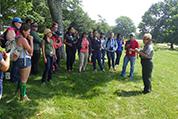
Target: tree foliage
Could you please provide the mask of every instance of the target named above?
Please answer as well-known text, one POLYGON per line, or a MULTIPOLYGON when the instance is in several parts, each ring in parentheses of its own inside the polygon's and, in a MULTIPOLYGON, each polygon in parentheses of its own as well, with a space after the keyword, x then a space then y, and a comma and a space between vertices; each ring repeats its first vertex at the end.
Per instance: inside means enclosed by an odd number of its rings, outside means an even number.
POLYGON ((78 31, 83 32, 88 32, 93 30, 94 29, 100 29, 101 32, 107 32, 110 28, 110 26, 105 22, 107 21, 99 21, 98 23, 90 18, 86 12, 82 9, 81 1, 79 0, 2 0, 0 1, 1 11, 0 11, 3 16, 3 24, 10 25, 11 20, 14 16, 18 16, 22 18, 24 20, 27 18, 31 18, 39 23, 41 32, 43 31, 44 27, 50 27, 52 21, 58 21, 60 26, 60 30, 63 31, 63 29, 67 29, 67 27, 72 26, 74 26, 78 31))
POLYGON ((153 36, 154 39, 159 42, 165 42, 178 43, 178 1, 176 0, 164 0, 166 1, 156 3, 151 6, 148 11, 147 10, 142 18, 142 22, 139 24, 139 28, 141 33, 140 35, 142 35, 146 32, 151 32, 153 36))
POLYGON ((116 27, 113 28, 113 32, 115 33, 119 33, 123 35, 124 36, 128 36, 128 34, 132 32, 136 32, 136 28, 133 22, 129 17, 126 16, 122 16, 116 19, 116 25, 117 23, 116 27))

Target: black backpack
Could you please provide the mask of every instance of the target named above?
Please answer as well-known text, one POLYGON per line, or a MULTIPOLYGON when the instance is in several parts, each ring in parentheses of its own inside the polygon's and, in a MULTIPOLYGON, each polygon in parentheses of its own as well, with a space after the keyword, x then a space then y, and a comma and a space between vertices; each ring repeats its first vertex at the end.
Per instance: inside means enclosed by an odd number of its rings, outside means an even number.
POLYGON ((0 40, 0 44, 2 48, 5 48, 6 46, 7 38, 6 40, 7 31, 7 29, 0 37, 1 37, 0 40))

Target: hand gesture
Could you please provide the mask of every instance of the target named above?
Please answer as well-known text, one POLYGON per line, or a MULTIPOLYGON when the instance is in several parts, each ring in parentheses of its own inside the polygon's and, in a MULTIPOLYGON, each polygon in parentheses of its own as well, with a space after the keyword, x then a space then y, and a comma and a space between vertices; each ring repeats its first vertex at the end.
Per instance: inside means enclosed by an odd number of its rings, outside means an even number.
POLYGON ((9 57, 10 57, 10 53, 3 52, 3 58, 6 59, 9 57))
POLYGON ((33 36, 29 35, 27 37, 28 40, 32 41, 33 40, 33 36))

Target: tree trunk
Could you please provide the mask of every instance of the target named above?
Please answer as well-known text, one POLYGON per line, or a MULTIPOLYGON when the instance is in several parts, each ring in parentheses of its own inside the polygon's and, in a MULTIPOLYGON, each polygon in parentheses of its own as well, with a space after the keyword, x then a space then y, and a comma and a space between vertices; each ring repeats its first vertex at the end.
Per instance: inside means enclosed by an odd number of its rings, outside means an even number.
MULTIPOLYGON (((64 31, 62 19, 62 1, 60 0, 47 0, 51 16, 53 21, 54 21, 58 22, 59 26, 59 29, 58 30, 63 34, 64 34, 64 31)), ((65 59, 65 55, 64 46, 62 46, 60 52, 60 53, 63 59, 64 57, 65 59)), ((65 35, 61 35, 63 36, 65 35)))

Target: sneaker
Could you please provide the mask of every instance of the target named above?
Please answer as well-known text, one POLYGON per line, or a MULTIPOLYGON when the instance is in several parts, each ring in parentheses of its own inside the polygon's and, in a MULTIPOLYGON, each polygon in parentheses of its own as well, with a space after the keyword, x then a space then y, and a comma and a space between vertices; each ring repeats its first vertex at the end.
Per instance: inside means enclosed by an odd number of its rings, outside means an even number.
POLYGON ((126 77, 126 76, 122 74, 119 75, 124 78, 126 77))
POLYGON ((0 101, 2 99, 2 95, 0 95, 0 101))
POLYGON ((133 80, 134 78, 132 74, 132 76, 130 75, 128 76, 130 80, 133 80))
POLYGON ((32 100, 27 97, 29 96, 24 96, 23 98, 22 96, 22 101, 26 101, 24 102, 29 101, 30 101, 32 100))
POLYGON ((148 90, 148 91, 145 90, 141 92, 144 94, 147 94, 152 92, 148 90))
POLYGON ((66 71, 69 73, 71 73, 73 71, 69 69, 69 70, 66 71))
POLYGON ((97 72, 97 69, 92 70, 95 72, 97 72))

